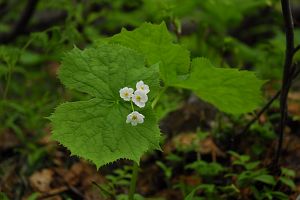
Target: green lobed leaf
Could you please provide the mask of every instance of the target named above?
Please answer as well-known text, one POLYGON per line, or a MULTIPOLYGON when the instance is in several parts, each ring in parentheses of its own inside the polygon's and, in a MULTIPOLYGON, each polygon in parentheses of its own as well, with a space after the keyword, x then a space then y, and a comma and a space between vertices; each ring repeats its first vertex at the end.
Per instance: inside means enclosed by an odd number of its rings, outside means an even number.
POLYGON ((264 83, 264 81, 258 79, 253 72, 245 71, 239 71, 238 69, 224 68, 217 68, 212 65, 208 59, 204 58, 195 58, 192 62, 190 75, 186 80, 182 80, 172 86, 175 86, 193 90, 196 94, 204 100, 212 104, 222 111, 229 113, 236 114, 240 114, 250 112, 259 106, 262 100, 260 88, 264 83))
POLYGON ((0 199, 3 200, 9 200, 9 199, 5 193, 1 192, 0 193, 0 199))
POLYGON ((280 177, 279 180, 284 184, 288 186, 293 189, 297 188, 296 187, 295 183, 294 182, 291 178, 285 177, 280 177))
POLYGON ((281 167, 281 169, 282 175, 290 177, 295 177, 296 175, 295 171, 294 170, 283 167, 281 167))
POLYGON ((21 53, 20 49, 17 48, 12 46, 2 45, 0 47, 0 63, 2 62, 6 63, 6 64, 11 66, 15 66, 17 62, 19 59, 21 53))
POLYGON ((260 175, 255 177, 254 180, 267 184, 271 185, 275 185, 276 183, 276 181, 274 177, 270 175, 266 174, 262 174, 260 175))
POLYGON ((195 198, 195 193, 199 190, 203 190, 207 193, 211 194, 215 192, 216 190, 216 186, 212 184, 202 184, 198 186, 191 191, 184 199, 185 200, 193 200, 198 198, 196 196, 195 198))
POLYGON ((212 104, 222 111, 233 114, 240 114, 250 112, 259 106, 262 100, 260 89, 264 81, 258 79, 253 72, 245 71, 240 71, 236 69, 215 68, 206 58, 197 58, 192 61, 192 67, 190 75, 188 79, 182 80, 183 75, 188 76, 190 64, 189 51, 185 49, 181 46, 173 43, 172 36, 168 31, 165 24, 155 25, 146 23, 131 32, 124 29, 118 34, 108 39, 109 43, 117 43, 134 49, 143 54, 146 58, 148 65, 160 62, 160 74, 166 86, 171 86, 180 87, 193 90, 199 97, 212 104))
POLYGON ((128 114, 132 112, 129 102, 123 101, 119 96, 119 90, 125 86, 135 88, 136 81, 143 80, 150 88, 150 99, 156 94, 159 88, 158 71, 157 67, 146 68, 144 62, 143 56, 132 50, 118 45, 103 45, 96 48, 90 48, 83 51, 75 48, 64 57, 59 73, 59 77, 63 84, 72 89, 87 93, 92 97, 90 100, 64 103, 59 106, 51 116, 53 131, 52 137, 70 150, 72 154, 85 158, 94 162, 98 167, 122 158, 129 159, 139 162, 140 158, 145 151, 155 149, 159 149, 160 132, 154 115, 149 102, 146 108, 136 110, 145 116, 145 123, 134 126, 126 123, 126 118, 128 114))
POLYGON ((171 83, 176 82, 176 76, 188 73, 190 64, 190 52, 178 44, 174 44, 172 35, 169 33, 167 28, 164 22, 159 25, 155 25, 150 23, 145 23, 138 28, 132 31, 129 31, 125 29, 122 29, 121 33, 117 34, 109 39, 109 43, 117 43, 136 50, 144 55, 146 59, 148 65, 152 65, 159 62, 160 64, 160 74, 166 85, 170 85, 171 83))
POLYGON ((266 193, 271 195, 271 198, 269 199, 273 199, 275 198, 279 200, 289 200, 289 196, 282 192, 276 191, 268 191, 268 193, 266 193))

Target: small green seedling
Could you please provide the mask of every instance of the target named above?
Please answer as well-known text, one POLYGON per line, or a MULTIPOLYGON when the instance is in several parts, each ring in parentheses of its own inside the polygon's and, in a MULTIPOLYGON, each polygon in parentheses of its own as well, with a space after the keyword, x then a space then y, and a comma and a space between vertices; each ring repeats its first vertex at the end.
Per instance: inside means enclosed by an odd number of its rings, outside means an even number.
POLYGON ((156 165, 157 165, 163 170, 164 174, 168 181, 172 176, 172 168, 167 166, 167 165, 160 161, 156 161, 156 165))
POLYGON ((117 169, 112 172, 112 174, 106 175, 105 178, 107 179, 108 183, 102 184, 100 185, 94 182, 94 185, 100 190, 101 194, 104 198, 109 198, 109 197, 113 198, 117 196, 117 190, 121 187, 127 187, 130 185, 130 181, 131 177, 132 167, 128 166, 124 166, 124 168, 122 169, 117 169))

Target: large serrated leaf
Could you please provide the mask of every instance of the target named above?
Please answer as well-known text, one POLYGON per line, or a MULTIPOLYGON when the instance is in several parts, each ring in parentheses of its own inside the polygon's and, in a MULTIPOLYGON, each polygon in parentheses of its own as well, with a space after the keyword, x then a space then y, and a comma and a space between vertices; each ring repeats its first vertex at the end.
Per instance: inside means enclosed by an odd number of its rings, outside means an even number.
POLYGON ((172 83, 176 80, 177 75, 185 74, 188 73, 190 64, 190 54, 188 50, 177 44, 173 43, 172 35, 169 33, 165 23, 161 23, 160 25, 156 25, 148 23, 145 23, 138 28, 132 31, 127 31, 126 29, 122 29, 121 33, 117 34, 108 40, 111 43, 118 43, 136 50, 144 55, 149 66, 159 62, 160 64, 160 71, 161 77, 164 81, 166 85, 170 85, 172 83))
POLYGON ((160 71, 161 77, 164 81, 166 86, 174 86, 193 90, 198 96, 212 104, 225 113, 239 114, 251 112, 259 106, 262 100, 260 89, 264 82, 258 79, 253 72, 245 71, 240 71, 236 69, 215 68, 207 59, 201 58, 197 58, 192 61, 191 71, 189 75, 190 63, 189 51, 185 49, 181 46, 173 43, 171 34, 168 31, 164 23, 157 25, 146 23, 131 32, 123 29, 122 32, 108 39, 108 43, 118 43, 136 50, 144 55, 148 64, 160 62, 160 71), (182 80, 183 76, 179 77, 178 75, 190 76, 187 80, 182 80))
POLYGON ((50 118, 53 128, 53 138, 72 151, 71 153, 89 160, 93 161, 98 167, 122 158, 130 159, 138 162, 143 153, 148 150, 159 149, 160 132, 152 110, 149 106, 144 109, 138 111, 145 116, 145 122, 135 127, 126 123, 126 116, 131 112, 130 103, 123 101, 119 96, 119 90, 125 86, 135 88, 136 81, 143 80, 150 88, 150 97, 155 95, 159 87, 158 72, 158 67, 145 68, 143 56, 130 49, 117 45, 103 45, 97 48, 92 48, 82 51, 76 48, 69 52, 64 58, 59 73, 60 80, 69 88, 90 94, 93 98, 87 101, 69 102, 63 104, 58 107, 50 118))
POLYGON ((262 102, 262 98, 260 88, 266 82, 257 78, 253 72, 247 71, 241 71, 237 69, 227 68, 218 68, 213 66, 210 61, 204 58, 196 58, 192 60, 191 71, 189 77, 185 80, 178 81, 174 86, 193 90, 196 94, 204 100, 212 104, 222 111, 229 113, 236 114, 240 114, 250 112, 257 108, 260 104, 262 102))

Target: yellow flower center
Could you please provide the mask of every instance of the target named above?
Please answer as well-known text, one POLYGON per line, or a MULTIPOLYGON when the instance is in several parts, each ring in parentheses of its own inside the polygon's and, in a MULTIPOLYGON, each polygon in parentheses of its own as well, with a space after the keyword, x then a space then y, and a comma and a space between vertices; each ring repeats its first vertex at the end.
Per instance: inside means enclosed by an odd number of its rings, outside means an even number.
POLYGON ((136 114, 135 116, 134 114, 132 117, 132 120, 136 120, 137 118, 136 114))
POLYGON ((141 97, 139 96, 137 96, 136 99, 137 101, 141 101, 141 97))
POLYGON ((123 95, 127 97, 129 95, 128 92, 124 92, 126 93, 123 95))

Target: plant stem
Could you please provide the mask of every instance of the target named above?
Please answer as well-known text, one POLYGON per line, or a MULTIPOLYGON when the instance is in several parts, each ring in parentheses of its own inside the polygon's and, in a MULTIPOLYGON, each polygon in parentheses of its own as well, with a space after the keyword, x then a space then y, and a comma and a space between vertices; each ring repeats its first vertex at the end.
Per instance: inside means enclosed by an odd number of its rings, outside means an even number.
MULTIPOLYGON (((12 73, 13 69, 15 66, 17 61, 16 62, 10 63, 8 63, 8 74, 6 80, 7 81, 6 84, 3 95, 3 99, 6 99, 7 97, 7 95, 9 87, 11 80, 12 73)), ((30 40, 26 42, 26 43, 21 50, 21 52, 19 55, 17 60, 19 60, 20 58, 21 53, 24 53, 24 52, 31 43, 32 41, 32 39, 30 39, 30 40)))
POLYGON ((130 100, 132 110, 134 113, 135 109, 134 111, 134 106, 132 100, 130 100))
POLYGON ((129 194, 128 196, 128 200, 134 200, 134 196, 136 188, 137 180, 138 172, 139 168, 138 164, 134 161, 133 166, 133 170, 131 180, 129 194))
POLYGON ((168 87, 164 86, 166 87, 163 87, 162 89, 159 93, 154 100, 151 105, 152 108, 154 109, 162 95, 166 90, 168 87))
MULTIPOLYGON (((128 200, 134 200, 134 196, 136 188, 138 172, 139 168, 138 164, 134 161, 133 166, 133 170, 131 179, 130 188, 128 196, 128 200)), ((160 98, 165 91, 166 91, 167 87, 163 87, 163 88, 159 93, 152 103, 151 105, 153 109, 156 106, 160 98)), ((134 109, 132 101, 131 102, 131 106, 133 111, 134 111, 134 109)))
POLYGON ((8 72, 6 84, 3 95, 3 97, 4 101, 7 97, 7 95, 9 87, 11 80, 12 73, 13 67, 10 63, 8 66, 8 72))

